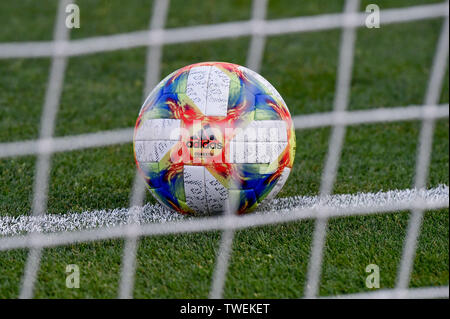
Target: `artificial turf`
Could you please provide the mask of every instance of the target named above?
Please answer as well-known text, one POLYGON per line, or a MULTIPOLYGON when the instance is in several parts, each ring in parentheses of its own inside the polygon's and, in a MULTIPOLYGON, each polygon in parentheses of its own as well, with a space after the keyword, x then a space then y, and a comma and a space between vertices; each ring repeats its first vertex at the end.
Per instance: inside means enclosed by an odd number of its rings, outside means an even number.
MULTIPOLYGON (((419 104, 423 102, 442 19, 432 19, 370 29, 358 29, 349 108, 353 110, 419 104)), ((64 136, 133 126, 142 100, 145 71, 145 47, 70 58, 66 71, 61 103, 55 126, 55 135, 64 136)), ((295 298, 303 295, 314 223, 310 220, 237 231, 223 296, 232 298, 295 298)), ((365 291, 366 265, 374 263, 380 267, 381 288, 394 287, 409 215, 407 211, 393 214, 331 219, 325 247, 320 294, 327 295, 365 291)), ((333 103, 341 31, 332 30, 268 37, 261 72, 281 93, 293 115, 331 111, 333 103)), ((131 143, 121 145, 53 154, 49 190, 48 213, 77 212, 128 206, 135 170, 131 143)), ((348 127, 333 193, 350 193, 412 188, 420 121, 348 127)), ((220 232, 201 233, 142 238, 138 248, 134 296, 140 298, 200 298, 208 296, 220 237, 220 232)), ((39 298, 112 298, 117 296, 124 240, 107 240, 98 242, 69 245, 44 250, 34 295, 39 298), (79 290, 65 287, 66 264, 78 264, 81 273, 79 290)), ((50 63, 49 58, 0 60, 0 143, 37 138, 50 63)), ((73 39, 147 29, 152 9, 151 1, 114 1, 79 0, 81 28, 70 31, 73 39)), ((426 212, 411 279, 411 287, 449 285, 449 219, 448 210, 426 212)), ((55 1, 7 1, 0 2, 0 42, 51 40, 57 5, 55 1)), ((315 195, 319 192, 321 174, 329 142, 330 128, 296 130, 297 150, 293 170, 285 186, 278 196, 315 195)), ((162 52, 161 77, 186 64, 212 60, 245 64, 249 41, 248 37, 165 46, 162 52)), ((0 159, 0 215, 30 215, 36 156, 0 159)), ((171 0, 167 28, 249 19, 251 12, 251 0, 213 1, 171 0)), ((427 187, 449 183, 449 120, 444 118, 436 123, 430 170, 427 187)), ((0 298, 16 298, 19 292, 27 250, 0 251, 0 298)), ((342 11, 344 1, 280 1, 270 0, 267 16, 271 19, 342 11)), ((395 1, 379 0, 380 9, 437 2, 421 0, 395 1)), ((439 103, 448 103, 448 71, 439 103)), ((362 10, 370 1, 362 1, 362 10)))

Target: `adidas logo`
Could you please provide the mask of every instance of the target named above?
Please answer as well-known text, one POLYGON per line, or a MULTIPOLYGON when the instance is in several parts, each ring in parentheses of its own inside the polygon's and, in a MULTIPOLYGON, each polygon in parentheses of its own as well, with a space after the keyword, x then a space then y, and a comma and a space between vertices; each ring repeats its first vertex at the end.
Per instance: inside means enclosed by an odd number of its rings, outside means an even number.
POLYGON ((186 146, 189 148, 220 149, 223 147, 222 143, 217 140, 212 132, 211 132, 209 124, 208 124, 199 131, 196 135, 192 136, 190 136, 189 141, 186 142, 186 146))

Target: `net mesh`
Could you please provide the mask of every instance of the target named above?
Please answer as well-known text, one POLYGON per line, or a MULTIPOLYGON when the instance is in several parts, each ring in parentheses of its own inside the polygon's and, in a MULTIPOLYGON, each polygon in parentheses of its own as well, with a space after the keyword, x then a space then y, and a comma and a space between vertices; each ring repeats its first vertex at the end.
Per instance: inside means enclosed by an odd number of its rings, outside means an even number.
MULTIPOLYGON (((415 173, 415 189, 425 190, 430 161, 432 140, 435 120, 449 117, 448 105, 439 105, 438 100, 442 87, 447 63, 449 26, 448 13, 448 2, 380 11, 381 25, 442 17, 444 21, 435 54, 423 105, 400 106, 393 108, 378 108, 362 111, 347 111, 357 28, 365 26, 366 15, 359 11, 359 0, 347 0, 342 13, 272 20, 265 20, 268 0, 253 0, 251 20, 202 26, 164 29, 169 5, 169 0, 155 0, 148 30, 69 41, 69 29, 65 27, 65 7, 74 1, 60 0, 58 8, 53 42, 0 43, 0 59, 17 58, 52 57, 51 66, 38 139, 5 143, 0 143, 0 158, 28 155, 37 155, 37 162, 32 207, 33 216, 45 215, 52 153, 132 142, 133 128, 107 131, 63 137, 52 137, 63 85, 67 60, 73 56, 144 46, 148 47, 146 62, 145 96, 160 78, 162 47, 166 44, 222 39, 250 35, 251 39, 247 59, 247 66, 258 72, 262 62, 266 37, 272 35, 342 28, 333 112, 296 116, 292 119, 296 130, 320 127, 331 127, 329 147, 323 172, 319 196, 324 198, 332 192, 347 126, 368 123, 420 120, 422 124, 420 132, 415 173)), ((138 238, 144 236, 221 230, 222 234, 210 291, 210 298, 222 298, 235 231, 251 227, 311 219, 315 220, 313 238, 304 295, 308 298, 318 297, 322 265, 322 259, 329 217, 388 213, 403 210, 411 211, 395 288, 365 293, 334 296, 340 298, 406 298, 449 297, 449 287, 439 287, 409 288, 409 282, 424 211, 448 207, 448 200, 430 200, 418 192, 414 200, 370 207, 336 208, 323 204, 318 207, 297 209, 287 214, 256 214, 239 217, 229 214, 163 223, 138 224, 133 221, 144 201, 145 187, 140 177, 136 174, 130 197, 130 223, 121 226, 69 232, 49 233, 32 232, 25 235, 0 238, 0 250, 29 248, 20 294, 20 298, 32 298, 43 248, 106 239, 125 238, 118 298, 129 298, 133 297, 133 288, 138 238)))

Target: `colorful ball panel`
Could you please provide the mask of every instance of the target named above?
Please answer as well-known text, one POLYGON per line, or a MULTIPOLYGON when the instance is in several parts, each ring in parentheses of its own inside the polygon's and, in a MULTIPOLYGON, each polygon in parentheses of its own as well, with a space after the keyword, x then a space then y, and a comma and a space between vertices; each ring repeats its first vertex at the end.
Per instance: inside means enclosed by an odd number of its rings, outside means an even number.
POLYGON ((179 213, 199 215, 220 213, 232 207, 236 208, 238 214, 250 212, 264 201, 272 198, 280 191, 287 179, 293 164, 295 149, 295 134, 290 114, 285 102, 273 86, 260 75, 244 67, 235 64, 219 62, 206 62, 187 66, 174 72, 161 81, 149 95, 141 108, 135 127, 134 138, 134 153, 137 166, 144 177, 151 194, 163 205, 179 213))

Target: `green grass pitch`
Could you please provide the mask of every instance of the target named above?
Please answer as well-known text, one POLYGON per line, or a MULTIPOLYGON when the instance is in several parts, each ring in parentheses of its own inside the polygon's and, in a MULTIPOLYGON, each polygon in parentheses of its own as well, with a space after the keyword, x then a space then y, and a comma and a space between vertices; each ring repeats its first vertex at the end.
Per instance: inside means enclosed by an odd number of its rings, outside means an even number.
MULTIPOLYGON (((379 29, 358 28, 349 110, 417 104, 423 103, 433 57, 443 19, 431 19, 421 21, 383 26, 379 29)), ((69 58, 60 106, 54 135, 61 136, 134 126, 141 103, 145 72, 145 48, 133 49, 69 58)), ((303 295, 314 221, 302 221, 239 231, 235 239, 224 294, 228 298, 297 298, 303 295)), ((409 216, 408 211, 393 214, 331 219, 326 242, 319 294, 326 295, 369 291, 365 286, 365 266, 374 263, 380 266, 381 288, 394 288, 409 216)), ((268 37, 261 72, 281 93, 293 115, 330 111, 333 103, 341 31, 333 30, 268 37)), ((348 127, 334 193, 371 192, 411 188, 413 184, 420 121, 388 123, 348 127)), ((49 213, 77 212, 128 206, 135 168, 131 144, 54 154, 52 158, 48 207, 49 213)), ((142 238, 138 248, 134 298, 204 298, 208 296, 221 232, 201 233, 142 238)), ((124 240, 108 240, 44 249, 35 289, 35 298, 115 298, 118 292, 124 240), (79 290, 65 288, 66 264, 78 264, 81 273, 79 290)), ((40 118, 49 74, 50 58, 0 60, 0 143, 38 138, 40 118)), ((107 1, 77 0, 81 13, 81 28, 71 30, 71 39, 148 29, 152 1, 128 1, 107 1)), ((410 287, 449 285, 449 210, 426 212, 422 227, 410 287)), ((57 1, 7 0, 0 2, 0 42, 52 40, 57 1)), ((328 144, 330 128, 296 131, 297 151, 292 175, 278 196, 317 195, 328 144)), ((245 65, 250 37, 164 46, 161 77, 186 64, 209 60, 224 61, 245 65)), ((0 159, 0 216, 30 214, 36 156, 0 159)), ((171 0, 167 28, 250 19, 251 0, 232 1, 171 0)), ((428 187, 449 183, 449 122, 447 118, 436 122, 428 187)), ((343 1, 310 1, 270 0, 267 14, 269 19, 343 11, 343 1)), ((0 298, 17 298, 28 250, 0 251, 0 298)), ((437 2, 422 0, 378 0, 381 9, 437 2)), ((448 69, 440 102, 449 103, 448 69)), ((362 11, 372 1, 364 0, 361 4, 362 11)))

